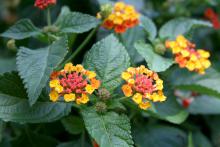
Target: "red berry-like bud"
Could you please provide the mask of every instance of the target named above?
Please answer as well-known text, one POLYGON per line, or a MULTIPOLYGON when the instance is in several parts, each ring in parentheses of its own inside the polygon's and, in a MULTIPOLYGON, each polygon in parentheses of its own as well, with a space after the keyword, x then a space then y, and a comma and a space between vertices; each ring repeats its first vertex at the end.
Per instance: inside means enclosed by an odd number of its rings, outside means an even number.
POLYGON ((182 100, 182 105, 184 108, 188 108, 192 102, 192 99, 188 98, 186 98, 182 100))

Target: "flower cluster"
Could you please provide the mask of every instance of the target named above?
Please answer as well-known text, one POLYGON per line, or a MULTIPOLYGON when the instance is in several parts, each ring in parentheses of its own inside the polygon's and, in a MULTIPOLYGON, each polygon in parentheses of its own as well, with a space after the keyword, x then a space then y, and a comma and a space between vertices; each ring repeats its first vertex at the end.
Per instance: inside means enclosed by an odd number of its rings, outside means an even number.
POLYGON ((141 109, 146 109, 150 107, 151 106, 150 101, 157 102, 162 102, 166 100, 166 96, 164 96, 163 91, 163 82, 158 76, 158 74, 146 68, 142 65, 139 67, 135 68, 131 67, 126 70, 128 71, 123 72, 121 75, 121 77, 127 82, 122 86, 122 90, 124 94, 127 97, 131 97, 132 95, 132 100, 136 103, 138 104, 141 109))
MULTIPOLYGON (((131 5, 126 5, 125 3, 121 2, 117 2, 116 4, 115 2, 114 8, 113 8, 111 13, 105 18, 103 18, 104 20, 102 26, 107 29, 111 30, 112 28, 117 33, 123 33, 129 28, 131 28, 139 24, 139 18, 140 14, 137 12, 136 12, 135 8, 131 5)), ((103 16, 100 15, 101 13, 102 12, 98 13, 98 18, 102 18, 103 16)))
POLYGON ((190 71, 194 71, 200 73, 198 74, 203 74, 205 73, 205 69, 209 68, 211 66, 211 62, 207 59, 210 57, 210 53, 204 50, 200 49, 196 50, 195 48, 196 46, 185 38, 184 36, 180 35, 176 38, 176 41, 166 41, 166 47, 171 49, 173 54, 175 55, 175 62, 179 64, 180 68, 186 68, 190 71))
POLYGON ((220 29, 220 22, 218 17, 218 13, 217 15, 213 10, 214 9, 209 8, 207 9, 206 9, 204 14, 206 18, 210 20, 212 23, 214 28, 216 29, 220 29))
POLYGON ((50 100, 56 102, 54 101, 58 101, 59 97, 63 97, 64 101, 67 102, 71 102, 76 101, 77 104, 84 104, 88 102, 89 100, 89 95, 91 95, 94 91, 100 87, 100 81, 96 79, 96 73, 92 71, 85 70, 83 66, 79 64, 75 66, 74 67, 72 63, 67 63, 62 71, 54 72, 51 75, 50 79, 51 79, 49 84, 51 89, 50 95, 50 100))
POLYGON ((44 9, 48 7, 48 6, 55 5, 56 4, 56 0, 36 0, 35 3, 35 7, 38 7, 40 9, 44 9))

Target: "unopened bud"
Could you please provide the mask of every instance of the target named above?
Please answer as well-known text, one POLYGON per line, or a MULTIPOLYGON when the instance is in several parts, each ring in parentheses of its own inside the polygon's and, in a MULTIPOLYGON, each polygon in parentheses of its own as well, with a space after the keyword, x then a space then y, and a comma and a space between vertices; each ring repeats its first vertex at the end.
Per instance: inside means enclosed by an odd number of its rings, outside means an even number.
POLYGON ((60 29, 56 26, 46 26, 43 28, 43 32, 48 33, 49 32, 53 33, 57 33, 59 30, 60 29))
POLYGON ((101 113, 105 113, 107 110, 107 105, 103 102, 98 102, 95 104, 95 108, 97 112, 101 113))
POLYGON ((156 53, 163 55, 165 53, 166 49, 166 47, 164 43, 159 39, 155 39, 154 43, 153 41, 154 47, 154 49, 156 53))
POLYGON ((105 101, 109 99, 111 95, 110 94, 110 93, 107 89, 103 88, 102 88, 98 90, 98 95, 100 99, 105 101))
POLYGON ((100 13, 98 13, 97 17, 98 15, 98 18, 104 19, 108 17, 112 12, 113 10, 113 6, 110 4, 103 4, 105 5, 101 5, 101 9, 100 13))
POLYGON ((7 44, 7 48, 12 51, 15 52, 17 51, 17 47, 16 46, 15 41, 16 40, 12 39, 8 41, 7 44))

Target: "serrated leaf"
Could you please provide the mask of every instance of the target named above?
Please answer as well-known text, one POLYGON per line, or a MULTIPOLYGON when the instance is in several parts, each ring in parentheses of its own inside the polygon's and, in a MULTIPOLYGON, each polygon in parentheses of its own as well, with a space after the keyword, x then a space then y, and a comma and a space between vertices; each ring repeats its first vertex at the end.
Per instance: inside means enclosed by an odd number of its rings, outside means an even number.
POLYGON ((135 47, 140 55, 144 57, 147 63, 148 67, 152 70, 156 72, 161 72, 166 70, 174 63, 172 59, 165 58, 161 56, 153 51, 153 47, 149 44, 144 43, 139 41, 140 42, 135 43, 135 47))
POLYGON ((187 33, 193 29, 200 27, 212 27, 212 25, 211 23, 206 21, 193 19, 189 18, 176 18, 169 21, 160 28, 159 34, 160 38, 164 38, 168 39, 173 40, 179 35, 183 35, 187 33))
POLYGON ((163 125, 150 125, 148 126, 143 126, 139 128, 135 129, 134 133, 133 137, 134 135, 135 144, 139 147, 180 147, 186 147, 187 145, 187 137, 185 133, 181 130, 177 128, 163 125))
POLYGON ((8 38, 20 40, 20 39, 24 39, 29 37, 36 36, 41 34, 40 29, 39 29, 32 24, 32 22, 28 19, 23 19, 19 21, 15 24, 16 25, 11 26, 8 30, 1 34, 2 37, 6 37, 8 38))
POLYGON ((145 33, 143 28, 139 26, 132 28, 127 30, 126 32, 122 34, 123 42, 123 44, 127 50, 129 55, 130 55, 131 61, 132 62, 135 64, 135 63, 139 63, 143 61, 144 61, 144 59, 137 51, 134 46, 135 42, 139 40, 145 40, 147 36, 146 33, 145 33))
POLYGON ((62 61, 65 56, 67 52, 68 42, 67 44, 66 38, 62 38, 54 43, 52 45, 45 48, 34 50, 22 47, 18 52, 17 55, 17 66, 19 73, 19 74, 23 80, 24 83, 27 90, 30 104, 33 105, 37 100, 42 90, 46 85, 49 79, 49 77, 54 68, 62 61))
POLYGON ((57 24, 56 24, 60 29, 61 32, 66 33, 82 33, 90 30, 91 29, 96 27, 99 23, 99 21, 96 17, 88 15, 89 14, 84 14, 77 12, 73 12, 68 14, 64 16, 63 15, 62 21, 61 21, 57 24))
POLYGON ((157 34, 157 29, 154 23, 151 19, 147 17, 142 15, 141 18, 140 26, 142 26, 147 34, 148 34, 149 40, 153 41, 155 38, 157 34))
POLYGON ((101 147, 132 147, 133 143, 130 130, 131 128, 128 117, 124 115, 118 115, 117 113, 113 112, 108 112, 104 114, 99 114, 92 108, 86 108, 82 110, 82 114, 85 124, 86 127, 89 133, 96 141, 99 145, 101 147))
POLYGON ((19 74, 13 73, 7 73, 5 74, 0 76, 0 119, 4 120, 5 121, 9 121, 21 123, 32 123, 51 122, 57 120, 66 115, 69 113, 71 109, 71 105, 70 105, 63 103, 41 102, 36 102, 36 104, 31 107, 29 104, 27 99, 24 99, 27 97, 26 92, 22 83, 22 81, 18 75, 19 74))
POLYGON ((84 59, 83 63, 86 69, 88 69, 96 72, 97 73, 97 77, 101 80, 103 86, 109 90, 113 90, 120 85, 121 80, 120 76, 122 72, 128 68, 130 64, 130 60, 129 56, 124 47, 113 35, 109 35, 109 36, 100 41, 94 45, 93 45, 92 49, 88 52, 84 59))
POLYGON ((204 94, 212 96, 220 97, 220 85, 219 87, 220 79, 220 73, 215 70, 211 68, 207 70, 205 75, 200 75, 196 73, 190 72, 186 70, 180 69, 173 71, 171 76, 170 79, 170 80, 175 87, 182 90, 186 90, 195 91, 204 94), (180 78, 175 78, 177 77, 182 77, 180 78))
POLYGON ((66 117, 61 120, 61 121, 63 125, 66 130, 67 131, 72 134, 79 134, 83 132, 84 130, 83 120, 81 118, 74 116, 68 116, 70 117, 66 117))
POLYGON ((61 25, 63 20, 65 16, 71 13, 70 9, 68 8, 70 7, 64 6, 63 6, 59 15, 55 23, 55 25, 59 25, 57 26, 61 25))

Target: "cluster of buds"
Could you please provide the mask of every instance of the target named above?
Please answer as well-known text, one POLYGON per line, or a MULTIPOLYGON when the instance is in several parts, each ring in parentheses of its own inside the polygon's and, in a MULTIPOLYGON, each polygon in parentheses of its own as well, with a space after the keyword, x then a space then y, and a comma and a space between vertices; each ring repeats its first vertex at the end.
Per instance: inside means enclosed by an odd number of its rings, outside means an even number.
POLYGON ((48 7, 52 5, 55 5, 56 4, 56 0, 36 0, 34 6, 40 8, 38 9, 42 9, 42 10, 47 8, 48 7))
POLYGON ((206 9, 204 14, 206 18, 210 20, 211 21, 214 28, 216 29, 220 29, 220 22, 218 16, 219 15, 212 10, 214 9, 209 8, 207 9, 206 9))
POLYGON ((139 67, 135 68, 131 67, 126 70, 128 71, 123 72, 121 75, 121 77, 127 82, 122 86, 122 90, 125 96, 128 97, 132 97, 132 100, 136 103, 138 104, 141 109, 146 109, 150 107, 151 105, 150 101, 151 102, 162 102, 166 100, 166 96, 164 96, 163 91, 163 82, 158 76, 158 74, 146 68, 144 68, 146 67, 142 65, 139 67))
POLYGON ((195 47, 196 47, 195 44, 192 43, 183 36, 181 35, 179 35, 176 40, 177 41, 166 41, 166 47, 171 49, 173 54, 175 55, 175 62, 179 64, 180 68, 186 68, 190 71, 194 71, 200 74, 204 74, 205 73, 205 69, 209 68, 211 66, 211 62, 207 59, 210 57, 210 53, 207 51, 200 49, 196 50, 195 47))
POLYGON ((72 63, 67 63, 62 71, 54 72, 51 75, 50 79, 51 79, 49 84, 51 89, 50 95, 50 100, 54 102, 58 101, 59 97, 63 97, 64 101, 67 102, 71 102, 75 101, 78 104, 84 104, 88 102, 89 100, 89 95, 91 95, 94 91, 100 87, 100 81, 96 79, 96 73, 92 71, 85 70, 83 66, 79 64, 75 66, 74 67, 72 63))
POLYGON ((98 13, 97 16, 99 19, 103 19, 103 23, 102 26, 107 29, 112 30, 113 28, 116 33, 123 33, 129 28, 131 28, 139 24, 139 19, 140 15, 135 9, 132 5, 126 5, 125 3, 121 2, 117 2, 114 6, 108 6, 110 5, 103 7, 103 11, 101 8, 101 12, 98 13))

